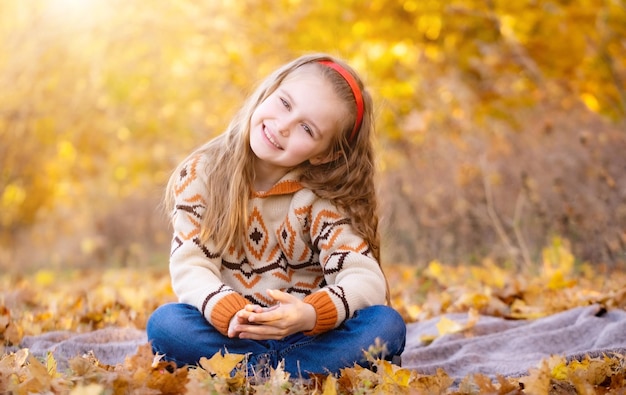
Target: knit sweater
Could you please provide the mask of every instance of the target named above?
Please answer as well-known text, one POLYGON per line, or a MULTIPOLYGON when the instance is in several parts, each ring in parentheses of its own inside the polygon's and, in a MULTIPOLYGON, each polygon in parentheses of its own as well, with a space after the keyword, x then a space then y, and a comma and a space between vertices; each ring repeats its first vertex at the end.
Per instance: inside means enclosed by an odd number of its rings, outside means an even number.
POLYGON ((175 185, 175 208, 172 221, 174 230, 170 261, 170 270, 173 288, 180 302, 195 306, 219 332, 226 334, 233 315, 248 303, 269 306, 274 303, 265 291, 269 289, 277 289, 295 296, 312 305, 316 313, 315 327, 305 334, 314 335, 336 328, 359 309, 376 304, 384 304, 386 283, 383 274, 368 245, 354 230, 349 219, 328 200, 320 198, 300 183, 295 172, 288 173, 268 191, 253 193, 249 202, 247 226, 243 242, 243 250, 218 253, 211 242, 202 243, 200 239, 201 224, 211 188, 207 184, 206 172, 207 158, 197 154, 184 164, 175 185))

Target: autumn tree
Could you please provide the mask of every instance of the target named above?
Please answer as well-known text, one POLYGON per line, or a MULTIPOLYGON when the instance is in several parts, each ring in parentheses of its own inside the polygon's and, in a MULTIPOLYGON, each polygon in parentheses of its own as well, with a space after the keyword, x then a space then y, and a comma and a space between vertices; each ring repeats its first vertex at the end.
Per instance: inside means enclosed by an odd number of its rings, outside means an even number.
POLYGON ((490 255, 520 263, 532 261, 553 234, 569 238, 578 257, 598 261, 623 260, 626 243, 626 205, 620 185, 624 185, 624 121, 626 113, 624 40, 626 36, 626 10, 622 3, 608 0, 578 1, 410 1, 389 0, 317 2, 247 0, 227 3, 183 0, 155 5, 148 1, 8 0, 0 5, 0 237, 3 262, 13 262, 21 256, 33 263, 108 260, 146 260, 153 250, 167 250, 167 224, 158 207, 164 183, 176 163, 190 150, 221 131, 256 82, 280 64, 304 52, 323 51, 341 55, 363 73, 379 107, 378 116, 384 228, 387 260, 423 263, 435 257, 459 261, 490 255))

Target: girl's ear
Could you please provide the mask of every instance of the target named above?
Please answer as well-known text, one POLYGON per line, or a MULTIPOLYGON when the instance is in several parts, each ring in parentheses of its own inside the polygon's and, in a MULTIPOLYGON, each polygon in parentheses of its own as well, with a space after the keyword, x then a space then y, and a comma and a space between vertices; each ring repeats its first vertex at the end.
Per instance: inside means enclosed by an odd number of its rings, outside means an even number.
POLYGON ((333 161, 341 157, 341 152, 339 151, 330 150, 328 153, 318 155, 309 159, 310 164, 315 166, 325 164, 333 161))

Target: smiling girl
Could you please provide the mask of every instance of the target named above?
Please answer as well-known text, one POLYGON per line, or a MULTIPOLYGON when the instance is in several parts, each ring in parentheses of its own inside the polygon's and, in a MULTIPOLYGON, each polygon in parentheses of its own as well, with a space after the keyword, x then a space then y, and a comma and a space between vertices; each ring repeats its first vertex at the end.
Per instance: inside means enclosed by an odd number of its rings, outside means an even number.
POLYGON ((262 375, 282 362, 286 372, 306 378, 311 373, 338 373, 340 369, 358 364, 366 366, 365 351, 378 344, 379 358, 389 359, 403 352, 406 328, 400 315, 388 305, 387 283, 380 265, 377 206, 374 183, 372 136, 374 130, 371 97, 354 71, 341 60, 322 54, 301 57, 281 67, 266 79, 244 104, 225 132, 201 147, 181 163, 171 176, 167 189, 165 203, 172 214, 173 234, 170 264, 171 282, 180 302, 161 306, 151 316, 147 326, 148 337, 154 350, 180 366, 196 364, 201 357, 210 357, 218 351, 247 355, 248 374, 262 375))

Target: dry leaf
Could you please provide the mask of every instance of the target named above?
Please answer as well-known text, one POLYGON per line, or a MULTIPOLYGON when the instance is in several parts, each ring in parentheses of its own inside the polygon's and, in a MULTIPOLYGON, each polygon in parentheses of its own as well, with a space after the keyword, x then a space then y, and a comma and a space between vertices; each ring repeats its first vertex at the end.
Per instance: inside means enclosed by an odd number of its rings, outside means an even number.
POLYGON ((219 350, 209 359, 202 357, 199 362, 199 365, 209 373, 217 375, 218 377, 227 378, 231 376, 231 373, 245 357, 245 355, 227 353, 223 355, 219 350))
POLYGON ((337 380, 334 376, 330 375, 325 379, 322 395, 337 395, 337 380))

